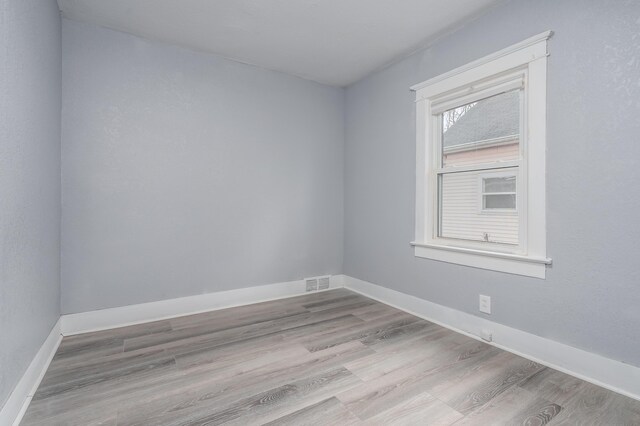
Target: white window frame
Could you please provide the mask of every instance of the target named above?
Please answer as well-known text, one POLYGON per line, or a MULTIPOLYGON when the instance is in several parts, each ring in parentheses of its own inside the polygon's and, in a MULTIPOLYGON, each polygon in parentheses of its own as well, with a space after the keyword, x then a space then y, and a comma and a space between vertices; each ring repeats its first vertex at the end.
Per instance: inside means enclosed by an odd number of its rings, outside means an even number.
MULTIPOLYGON (((413 243, 415 256, 457 264, 544 279, 546 275, 546 267, 552 262, 546 255, 546 209, 545 188, 547 40, 552 34, 550 30, 483 58, 411 87, 416 93, 416 231, 413 243), (520 160, 503 162, 501 167, 518 166, 517 178, 517 210, 520 216, 519 246, 447 239, 438 236, 438 184, 437 179, 441 158, 440 127, 435 117, 446 109, 514 89, 524 88, 521 104, 522 112, 520 146, 520 160)), ((485 166, 479 164, 477 170, 484 172, 485 166)))

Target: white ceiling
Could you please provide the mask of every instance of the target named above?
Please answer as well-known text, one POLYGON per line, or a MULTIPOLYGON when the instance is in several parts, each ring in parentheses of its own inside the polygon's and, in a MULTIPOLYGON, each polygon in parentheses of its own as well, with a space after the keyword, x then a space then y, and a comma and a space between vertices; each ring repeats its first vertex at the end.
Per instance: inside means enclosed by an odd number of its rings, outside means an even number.
POLYGON ((239 61, 337 86, 347 85, 402 56, 414 51, 453 26, 472 18, 499 0, 57 0, 64 17, 96 24, 152 39, 213 53, 239 61))

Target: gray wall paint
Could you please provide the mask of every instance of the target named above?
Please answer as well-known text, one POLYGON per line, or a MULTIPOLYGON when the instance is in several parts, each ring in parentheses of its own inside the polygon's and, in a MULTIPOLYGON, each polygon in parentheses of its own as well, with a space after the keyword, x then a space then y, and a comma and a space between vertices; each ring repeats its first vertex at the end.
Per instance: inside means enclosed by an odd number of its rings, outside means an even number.
POLYGON ((639 169, 640 142, 640 1, 533 1, 519 0, 502 4, 426 49, 348 88, 345 169, 345 246, 344 273, 478 316, 478 293, 492 296, 493 308, 491 320, 622 361, 640 366, 640 272, 639 169), (548 72, 547 221, 548 253, 554 261, 545 281, 416 258, 409 244, 414 234, 415 148, 415 110, 409 86, 549 29, 556 31, 551 41, 548 72))
POLYGON ((48 335, 59 316, 60 292, 60 144, 61 71, 60 18, 55 0, 0 0, 0 232, 2 243, 0 247, 0 407, 4 405, 9 395, 48 335))
POLYGON ((80 23, 64 19, 63 24, 63 174, 62 309, 64 314, 299 279, 308 276, 342 272, 343 201, 344 91, 286 75, 80 23))

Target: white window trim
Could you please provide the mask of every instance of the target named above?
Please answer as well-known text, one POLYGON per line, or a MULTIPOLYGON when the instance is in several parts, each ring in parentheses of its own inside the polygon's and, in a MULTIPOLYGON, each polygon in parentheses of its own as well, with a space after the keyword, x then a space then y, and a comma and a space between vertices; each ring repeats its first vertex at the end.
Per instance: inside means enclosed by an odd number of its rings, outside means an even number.
POLYGON ((544 279, 546 275, 546 266, 552 263, 546 255, 546 209, 545 186, 546 120, 546 91, 547 41, 553 32, 547 31, 483 58, 411 87, 416 93, 416 136, 417 140, 416 165, 416 229, 414 245, 415 256, 441 261, 544 279), (449 107, 452 99, 461 99, 468 91, 473 95, 490 93, 518 84, 513 76, 520 76, 528 87, 523 114, 525 122, 526 143, 520 145, 526 150, 517 183, 526 195, 517 202, 518 209, 525 219, 526 229, 521 229, 521 241, 516 252, 503 251, 498 247, 469 244, 464 247, 437 237, 437 184, 432 177, 436 168, 437 149, 433 149, 426 136, 434 137, 433 112, 449 107), (500 75, 506 76, 504 84, 499 81, 500 75))

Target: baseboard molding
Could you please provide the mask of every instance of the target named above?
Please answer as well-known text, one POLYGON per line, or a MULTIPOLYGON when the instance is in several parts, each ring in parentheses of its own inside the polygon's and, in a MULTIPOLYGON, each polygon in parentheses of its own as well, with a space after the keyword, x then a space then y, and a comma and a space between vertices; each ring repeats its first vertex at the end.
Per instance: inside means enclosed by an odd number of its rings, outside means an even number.
POLYGON ((51 361, 57 350, 62 338, 61 331, 61 322, 59 318, 49 335, 31 362, 27 369, 0 411, 0 425, 12 425, 17 426, 22 419, 51 361))
POLYGON ((491 330, 493 337, 491 344, 502 349, 594 384, 640 401, 640 368, 604 357, 520 330, 497 323, 374 284, 345 275, 343 279, 343 287, 412 314, 478 340, 483 340, 479 337, 483 328, 491 330))
MULTIPOLYGON (((244 288, 146 303, 65 315, 61 316, 62 334, 66 336, 121 327, 172 318, 267 301, 298 296, 306 293, 304 280, 292 281, 244 288)), ((343 286, 344 276, 340 275, 332 275, 329 290, 343 286)))

